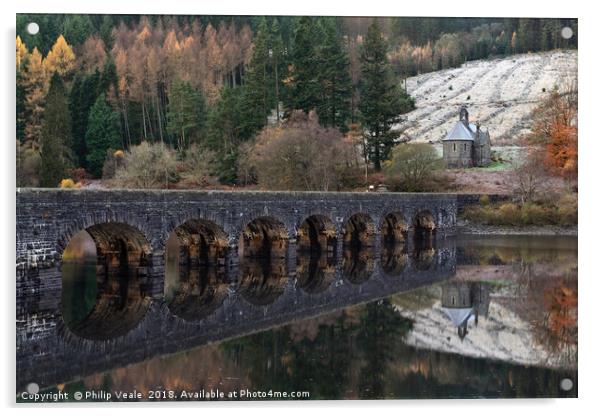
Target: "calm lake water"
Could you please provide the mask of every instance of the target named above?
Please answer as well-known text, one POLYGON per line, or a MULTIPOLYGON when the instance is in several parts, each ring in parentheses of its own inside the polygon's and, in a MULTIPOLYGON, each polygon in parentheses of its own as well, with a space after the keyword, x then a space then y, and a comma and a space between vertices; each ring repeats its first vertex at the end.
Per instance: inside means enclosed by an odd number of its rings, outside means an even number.
MULTIPOLYGON (((78 378, 43 390, 49 392, 103 391, 111 393, 111 400, 119 400, 115 392, 141 392, 142 400, 157 399, 198 399, 193 395, 230 394, 244 392, 243 399, 278 399, 286 396, 304 399, 460 398, 495 397, 577 397, 577 237, 508 236, 459 236, 455 241, 456 259, 455 276, 438 283, 370 302, 354 305, 238 338, 229 339, 93 374, 83 374, 78 378)), ((174 315, 186 320, 211 315, 229 294, 223 271, 218 267, 200 267, 194 270, 180 270, 176 255, 167 257, 165 299, 174 315)), ((96 303, 96 262, 89 244, 82 238, 71 258, 64 262, 63 318, 69 327, 81 325, 96 303)), ((297 281, 307 291, 318 291, 333 283, 335 266, 340 263, 357 285, 370 278, 371 255, 361 252, 346 252, 339 256, 310 253, 297 258, 297 281)), ((259 307, 277 299, 288 277, 283 263, 266 261, 242 265, 241 291, 259 307)), ((402 246, 383 249, 382 267, 394 276, 408 258, 402 246)), ((428 250, 418 254, 421 261, 429 256, 428 250)))

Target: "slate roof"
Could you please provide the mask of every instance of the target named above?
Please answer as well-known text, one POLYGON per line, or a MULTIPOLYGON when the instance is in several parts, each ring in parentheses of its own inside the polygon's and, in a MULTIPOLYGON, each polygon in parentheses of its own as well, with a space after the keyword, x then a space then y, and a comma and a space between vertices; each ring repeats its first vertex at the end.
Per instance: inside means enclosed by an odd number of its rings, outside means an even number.
POLYGON ((476 134, 477 129, 475 124, 471 123, 467 124, 463 121, 458 121, 451 131, 447 135, 443 140, 461 140, 474 141, 476 134))
POLYGON ((473 315, 473 308, 442 308, 444 312, 453 323, 455 327, 463 326, 464 322, 468 322, 473 315))

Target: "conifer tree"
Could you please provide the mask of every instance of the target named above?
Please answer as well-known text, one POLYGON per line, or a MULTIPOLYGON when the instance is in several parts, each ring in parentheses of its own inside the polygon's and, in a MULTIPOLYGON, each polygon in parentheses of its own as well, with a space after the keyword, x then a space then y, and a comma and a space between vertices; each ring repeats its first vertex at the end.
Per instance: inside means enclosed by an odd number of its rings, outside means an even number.
POLYGON ((292 71, 288 84, 290 90, 287 95, 288 99, 287 112, 296 109, 300 109, 307 113, 318 106, 321 93, 319 79, 319 73, 320 69, 319 64, 316 45, 317 41, 320 37, 319 28, 315 23, 312 17, 304 16, 298 21, 294 37, 292 56, 292 71))
POLYGON ((50 86, 46 99, 46 103, 41 134, 41 161, 40 184, 44 187, 56 187, 59 183, 61 179, 65 178, 67 170, 70 166, 70 157, 71 134, 69 114, 65 89, 64 85, 59 75, 56 72, 51 79, 50 86))
POLYGON ((223 183, 234 183, 237 176, 237 165, 238 147, 245 138, 242 127, 244 124, 241 117, 244 112, 242 109, 244 103, 241 88, 223 88, 219 100, 209 113, 207 123, 207 146, 217 154, 217 161, 218 165, 216 170, 220 180, 223 183))
POLYGON ((167 132, 176 137, 177 148, 181 151, 186 149, 190 143, 201 139, 201 134, 205 121, 205 104, 202 94, 194 89, 188 82, 177 79, 174 83, 169 93, 169 101, 167 109, 167 132))
POLYGON ((99 95, 96 101, 90 110, 86 135, 85 139, 88 150, 87 159, 88 167, 88 171, 96 177, 100 177, 102 173, 102 169, 108 149, 119 149, 121 146, 119 116, 106 102, 105 93, 99 95))
POLYGON ((280 26, 277 19, 275 17, 272 23, 270 41, 271 39, 271 56, 272 78, 274 89, 273 94, 276 113, 277 122, 280 123, 280 114, 281 110, 280 106, 280 102, 282 98, 282 80, 286 67, 286 63, 284 53, 285 49, 281 34, 280 26))
POLYGON ((74 79, 69 98, 69 107, 71 114, 71 122, 73 138, 73 150, 77 158, 79 166, 87 168, 87 157, 86 135, 90 110, 96 101, 100 91, 99 85, 100 83, 100 74, 97 70, 91 74, 82 76, 77 75, 74 79))
POLYGON ((347 123, 350 117, 350 103, 352 88, 349 57, 342 44, 341 39, 338 34, 334 18, 322 18, 324 38, 319 50, 321 99, 317 108, 320 124, 329 127, 337 127, 344 133, 347 129, 347 123))
POLYGON ((401 89, 399 84, 394 78, 393 73, 387 58, 387 46, 379 27, 376 19, 374 19, 368 30, 361 52, 361 62, 360 101, 359 107, 362 124, 367 140, 366 154, 372 162, 376 171, 380 171, 383 161, 387 159, 396 135, 392 129, 393 125, 401 121, 401 114, 411 111, 414 107, 414 100, 401 89))
POLYGON ((268 27, 264 16, 259 21, 256 35, 253 44, 253 53, 246 76, 244 96, 244 106, 245 114, 243 122, 243 127, 249 136, 251 136, 267 124, 267 118, 271 109, 270 91, 271 91, 270 73, 269 38, 268 27))

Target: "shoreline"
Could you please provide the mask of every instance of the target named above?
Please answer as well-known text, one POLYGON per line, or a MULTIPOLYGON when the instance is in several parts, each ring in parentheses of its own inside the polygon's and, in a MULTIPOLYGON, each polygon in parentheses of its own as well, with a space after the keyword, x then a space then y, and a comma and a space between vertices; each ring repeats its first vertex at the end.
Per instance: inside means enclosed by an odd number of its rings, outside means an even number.
POLYGON ((478 224, 465 223, 457 225, 457 229, 458 235, 529 235, 552 236, 578 236, 578 226, 563 227, 551 225, 543 226, 498 226, 478 224))

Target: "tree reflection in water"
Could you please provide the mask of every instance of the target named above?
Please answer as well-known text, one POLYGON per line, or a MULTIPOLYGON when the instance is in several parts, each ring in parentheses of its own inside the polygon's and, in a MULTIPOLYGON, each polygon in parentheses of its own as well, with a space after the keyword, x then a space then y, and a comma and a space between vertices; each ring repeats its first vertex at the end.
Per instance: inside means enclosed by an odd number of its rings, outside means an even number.
MULTIPOLYGON (((128 390, 138 386, 147 388, 198 389, 225 386, 233 390, 247 388, 256 390, 309 391, 311 399, 364 398, 527 397, 575 397, 577 393, 577 373, 570 360, 576 361, 577 331, 577 298, 576 247, 550 247, 537 239, 538 244, 528 241, 490 238, 459 241, 457 278, 464 278, 469 286, 486 281, 495 296, 490 299, 512 311, 517 318, 531 326, 533 337, 552 357, 556 354, 574 354, 558 369, 533 366, 495 359, 477 358, 462 354, 416 348, 408 345, 407 335, 418 330, 417 322, 401 315, 397 308, 434 309, 436 304, 416 300, 417 292, 404 293, 408 301, 402 304, 393 298, 356 306, 217 344, 203 346, 177 354, 152 359, 88 377, 64 386, 65 391, 105 388, 128 390), (560 380, 569 377, 575 386, 568 392, 559 389, 560 380)), ((243 258, 241 282, 243 296, 261 303, 276 300, 287 279, 282 258, 264 262, 243 258)), ((329 257, 298 256, 298 281, 307 288, 323 289, 329 257), (307 280, 300 275, 307 272, 307 280)), ((348 262, 348 272, 365 270, 368 262, 361 250, 352 255, 349 251, 339 259, 348 262)), ((398 270, 405 254, 400 248, 384 248, 381 252, 391 270, 398 270)), ((412 249, 410 264, 423 264, 416 259, 435 259, 427 246, 427 255, 412 249)), ((496 326, 496 331, 507 330, 501 320, 496 326)), ((198 294, 204 293, 199 283, 198 294)), ((207 273, 207 281, 214 279, 207 273)))

